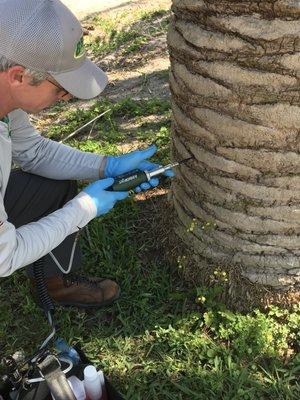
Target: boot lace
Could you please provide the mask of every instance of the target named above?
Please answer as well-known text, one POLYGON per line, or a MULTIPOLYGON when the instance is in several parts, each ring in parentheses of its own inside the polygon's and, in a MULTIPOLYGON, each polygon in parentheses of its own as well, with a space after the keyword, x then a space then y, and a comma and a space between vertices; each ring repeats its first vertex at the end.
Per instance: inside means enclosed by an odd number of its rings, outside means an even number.
POLYGON ((82 276, 73 275, 64 278, 64 284, 68 287, 74 285, 75 285, 79 286, 83 284, 84 285, 91 286, 89 287, 96 288, 97 286, 97 282, 93 281, 89 278, 82 276))

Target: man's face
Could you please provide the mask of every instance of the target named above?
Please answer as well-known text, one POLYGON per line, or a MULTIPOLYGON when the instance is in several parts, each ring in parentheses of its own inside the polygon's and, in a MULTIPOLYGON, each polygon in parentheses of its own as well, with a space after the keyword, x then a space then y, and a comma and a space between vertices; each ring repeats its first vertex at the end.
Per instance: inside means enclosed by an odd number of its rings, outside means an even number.
POLYGON ((14 80, 11 86, 11 93, 15 104, 20 108, 29 113, 37 113, 46 108, 50 107, 60 100, 69 101, 73 96, 67 92, 56 82, 51 77, 49 80, 45 80, 35 86, 31 84, 31 77, 25 74, 23 68, 23 71, 20 70, 16 80, 14 80))

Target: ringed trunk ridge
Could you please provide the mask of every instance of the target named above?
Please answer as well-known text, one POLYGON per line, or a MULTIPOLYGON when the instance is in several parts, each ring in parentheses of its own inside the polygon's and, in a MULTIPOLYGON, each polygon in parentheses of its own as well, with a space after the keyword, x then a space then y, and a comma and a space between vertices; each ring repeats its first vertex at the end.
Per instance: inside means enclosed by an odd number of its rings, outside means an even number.
POLYGON ((229 265, 252 283, 271 287, 277 291, 300 290, 300 72, 300 2, 286 0, 258 2, 240 1, 225 1, 173 0, 173 16, 168 36, 171 63, 170 82, 173 112, 173 158, 180 159, 193 155, 194 160, 181 167, 172 189, 174 204, 178 217, 177 234, 187 247, 197 262, 204 265, 229 265))

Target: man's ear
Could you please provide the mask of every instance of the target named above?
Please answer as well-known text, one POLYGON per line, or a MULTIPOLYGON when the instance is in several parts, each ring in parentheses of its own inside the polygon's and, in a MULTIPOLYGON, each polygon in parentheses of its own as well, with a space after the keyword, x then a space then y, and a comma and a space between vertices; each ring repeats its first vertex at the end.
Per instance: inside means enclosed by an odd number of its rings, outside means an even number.
POLYGON ((10 85, 16 87, 24 84, 24 79, 25 73, 24 75, 25 68, 17 65, 12 67, 7 70, 7 75, 10 85))

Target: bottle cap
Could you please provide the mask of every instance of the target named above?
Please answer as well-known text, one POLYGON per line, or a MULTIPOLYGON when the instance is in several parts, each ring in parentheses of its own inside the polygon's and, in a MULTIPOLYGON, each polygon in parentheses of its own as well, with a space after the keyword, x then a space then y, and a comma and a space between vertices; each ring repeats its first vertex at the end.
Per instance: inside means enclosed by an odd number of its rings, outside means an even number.
POLYGON ((98 374, 96 368, 92 365, 88 365, 90 366, 86 366, 84 370, 84 379, 87 380, 92 380, 96 378, 94 377, 98 377, 98 374))

